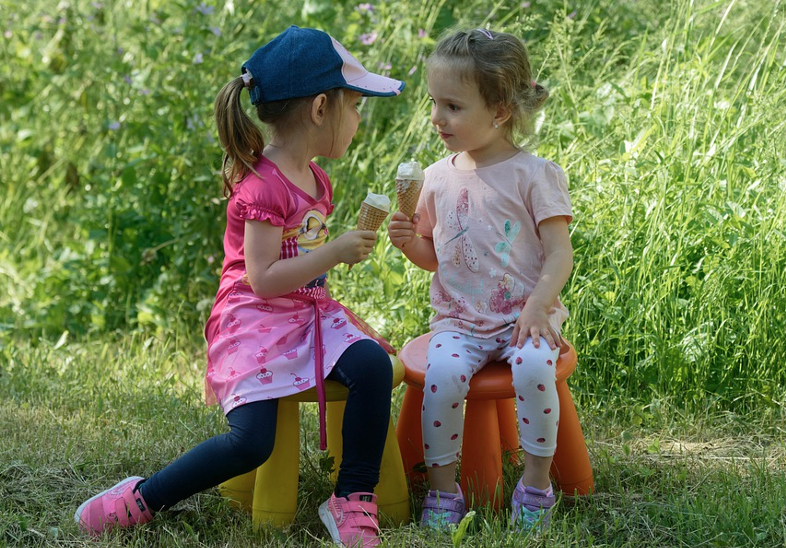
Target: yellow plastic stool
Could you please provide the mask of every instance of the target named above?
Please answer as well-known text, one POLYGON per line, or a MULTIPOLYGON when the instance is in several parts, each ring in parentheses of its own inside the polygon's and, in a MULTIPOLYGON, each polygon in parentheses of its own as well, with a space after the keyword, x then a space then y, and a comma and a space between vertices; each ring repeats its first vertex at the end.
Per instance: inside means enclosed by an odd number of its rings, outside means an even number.
MULTIPOLYGON (((299 402, 317 402, 316 387, 279 400, 274 450, 269 459, 257 469, 226 481, 219 486, 219 492, 236 506, 251 513, 255 526, 270 525, 283 528, 293 521, 296 514, 300 449, 299 402)), ((383 524, 385 519, 398 526, 410 521, 410 503, 405 473, 394 426, 391 419, 388 429, 380 470, 380 481, 374 490, 383 524)), ((325 381, 328 454, 334 457, 334 468, 330 479, 335 483, 342 456, 343 444, 341 431, 348 390, 337 381, 325 381)), ((393 388, 401 383, 404 377, 404 367, 395 356, 390 356, 393 370, 393 388)))

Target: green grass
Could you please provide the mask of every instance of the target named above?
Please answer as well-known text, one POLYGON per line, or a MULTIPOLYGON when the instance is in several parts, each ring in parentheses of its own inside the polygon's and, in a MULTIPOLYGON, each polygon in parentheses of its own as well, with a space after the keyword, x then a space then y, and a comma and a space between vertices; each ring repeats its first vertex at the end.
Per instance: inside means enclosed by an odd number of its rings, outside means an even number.
MULTIPOLYGON (((213 98, 255 48, 291 23, 327 29, 373 70, 387 70, 408 83, 401 98, 367 101, 357 138, 343 159, 323 163, 334 183, 336 209, 329 228, 334 235, 354 226, 358 204, 368 189, 392 195, 395 165, 413 156, 426 165, 446 153, 429 129, 423 61, 440 32, 454 25, 491 26, 526 38, 537 79, 552 92, 540 123, 538 153, 563 165, 569 178, 575 218, 570 230, 577 264, 562 297, 571 312, 565 331, 579 353, 579 366, 570 381, 589 445, 598 488, 594 496, 563 504, 551 532, 541 539, 513 539, 506 531, 506 519, 481 512, 463 541, 464 546, 785 546, 786 538, 784 451, 786 280, 786 121, 786 20, 783 0, 619 0, 511 2, 480 0, 376 2, 372 13, 346 1, 200 3, 196 0, 98 3, 0 0, 0 441, 0 546, 310 546, 325 540, 315 509, 330 490, 316 446, 313 409, 305 408, 299 520, 289 532, 255 531, 249 518, 231 509, 213 491, 198 495, 149 526, 93 543, 78 536, 72 522, 73 509, 85 498, 129 474, 149 475, 198 442, 226 428, 222 415, 200 403, 205 350, 200 335, 219 280, 224 202, 220 199, 219 154, 211 117, 213 98), (365 46, 358 36, 376 30, 380 38, 365 46)), ((428 275, 410 266, 382 236, 372 257, 349 272, 341 267, 330 273, 332 292, 399 347, 428 327, 428 275)), ((405 527, 388 533, 389 546, 450 546, 450 540, 405 527)), ((508 487, 516 480, 516 471, 506 471, 508 487)))
MULTIPOLYGON (((202 343, 185 337, 149 338, 125 336, 111 340, 20 346, 6 352, 7 368, 0 378, 0 428, 4 438, 0 453, 0 546, 151 546, 182 547, 267 546, 320 546, 327 538, 315 510, 332 489, 326 473, 322 472, 313 405, 303 406, 303 436, 298 519, 288 531, 255 530, 249 516, 231 508, 214 490, 196 495, 142 528, 115 533, 98 541, 82 538, 73 522, 73 512, 84 499, 129 475, 150 475, 207 437, 225 430, 225 421, 219 410, 202 405, 202 343)), ((751 416, 708 410, 700 414, 687 414, 681 407, 661 401, 647 407, 579 406, 595 476, 596 494, 573 501, 563 498, 550 532, 539 539, 526 540, 526 546, 689 547, 693 546, 774 547, 786 544, 786 517, 781 502, 786 499, 786 438, 783 411, 770 409, 751 416)), ((508 533, 506 517, 480 509, 461 545, 488 548, 523 545, 523 538, 508 533)), ((426 533, 413 526, 385 529, 386 546, 453 546, 449 536, 426 533)), ((508 494, 519 475, 510 466, 504 471, 508 494)), ((411 504, 416 511, 421 500, 415 496, 411 504)))

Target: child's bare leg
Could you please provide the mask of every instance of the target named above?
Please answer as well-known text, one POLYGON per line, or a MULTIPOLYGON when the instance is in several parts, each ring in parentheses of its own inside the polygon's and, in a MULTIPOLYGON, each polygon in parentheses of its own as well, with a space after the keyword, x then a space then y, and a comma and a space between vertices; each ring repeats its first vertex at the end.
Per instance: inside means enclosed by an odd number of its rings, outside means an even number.
POLYGON ((534 487, 545 491, 550 485, 550 481, 549 474, 553 457, 541 457, 530 454, 525 451, 525 466, 521 481, 523 485, 534 487))
POLYGON ((457 462, 455 462, 442 466, 433 466, 427 468, 427 474, 429 481, 430 489, 450 493, 456 493, 456 474, 457 462))

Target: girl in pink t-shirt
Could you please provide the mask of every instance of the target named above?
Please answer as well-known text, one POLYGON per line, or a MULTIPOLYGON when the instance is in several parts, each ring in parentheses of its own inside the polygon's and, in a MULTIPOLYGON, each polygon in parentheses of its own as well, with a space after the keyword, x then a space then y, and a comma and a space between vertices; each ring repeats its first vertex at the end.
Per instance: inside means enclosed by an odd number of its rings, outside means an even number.
POLYGON ((573 258, 568 228, 572 215, 565 177, 558 165, 528 153, 515 144, 514 134, 531 134, 533 118, 548 97, 548 90, 534 82, 524 43, 510 34, 477 29, 452 33, 440 41, 427 62, 428 87, 432 102, 431 122, 452 155, 426 168, 423 190, 413 220, 397 211, 388 226, 390 240, 415 265, 434 272, 430 293, 434 315, 431 322, 432 336, 428 349, 422 420, 425 459, 431 489, 424 499, 421 525, 442 529, 459 522, 465 512, 465 501, 455 478, 463 427, 463 404, 472 375, 491 360, 505 360, 511 365, 516 395, 520 442, 525 454, 524 469, 512 498, 512 520, 522 531, 546 526, 555 500, 548 473, 555 450, 559 412, 555 368, 562 340, 559 330, 568 314, 558 297, 572 270, 573 258))
POLYGON ((123 527, 149 522, 155 513, 196 493, 257 468, 270 457, 276 436, 278 399, 315 386, 319 397, 321 446, 325 448, 324 410, 325 406, 324 378, 335 380, 349 388, 342 429, 343 454, 334 493, 318 510, 334 542, 347 546, 376 546, 379 542, 375 489, 389 422, 392 375, 388 344, 329 294, 325 274, 341 263, 353 265, 367 258, 377 240, 375 231, 352 230, 328 241, 326 220, 332 211, 333 188, 325 172, 312 161, 314 157, 341 158, 351 143, 361 118, 357 108, 362 96, 395 96, 405 87, 402 82, 369 72, 336 41, 321 30, 291 27, 255 52, 242 66, 241 75, 223 87, 215 102, 215 115, 224 155, 223 184, 228 201, 223 266, 219 288, 205 331, 208 347, 206 379, 208 402, 219 402, 227 418, 229 431, 203 442, 149 478, 131 477, 84 502, 74 516, 81 529, 96 536, 115 526, 123 527), (272 138, 267 143, 240 101, 247 91, 259 119, 270 127, 272 138))

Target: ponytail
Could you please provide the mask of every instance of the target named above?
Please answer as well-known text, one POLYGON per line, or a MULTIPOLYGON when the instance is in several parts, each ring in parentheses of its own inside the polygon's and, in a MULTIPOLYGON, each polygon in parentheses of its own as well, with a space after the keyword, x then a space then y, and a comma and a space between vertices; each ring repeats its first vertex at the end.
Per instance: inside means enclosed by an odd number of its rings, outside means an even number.
POLYGON ((262 153, 265 143, 261 130, 246 113, 241 106, 240 97, 245 85, 241 77, 228 82, 221 90, 215 100, 214 113, 220 144, 224 150, 222 169, 223 193, 225 197, 229 197, 235 184, 249 173, 254 171, 254 167, 262 153))

